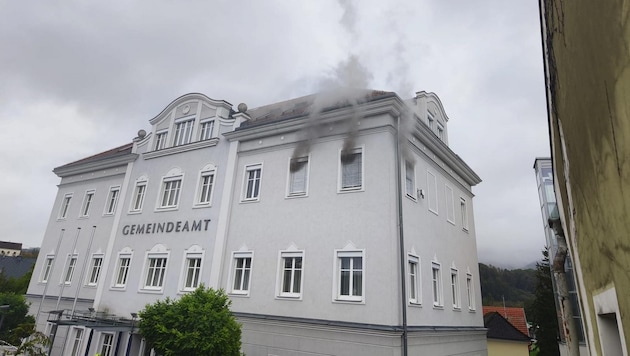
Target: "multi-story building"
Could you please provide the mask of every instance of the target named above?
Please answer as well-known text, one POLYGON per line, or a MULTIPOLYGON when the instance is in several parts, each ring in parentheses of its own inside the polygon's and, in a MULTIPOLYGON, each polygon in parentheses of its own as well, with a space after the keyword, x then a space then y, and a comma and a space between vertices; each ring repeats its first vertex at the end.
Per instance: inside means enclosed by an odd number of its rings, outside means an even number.
POLYGON ((630 53, 628 49, 630 9, 625 2, 615 1, 608 2, 540 0, 542 42, 544 58, 548 115, 555 189, 560 219, 574 267, 586 342, 591 355, 628 355, 630 336, 630 298, 627 292, 630 288, 630 258, 630 220, 627 215, 630 210, 630 144, 630 102, 627 97, 630 90, 630 53))
MULTIPOLYGON (((533 166, 536 176, 539 196, 541 213, 550 263, 552 264, 558 252, 558 243, 556 234, 549 221, 554 215, 554 208, 557 215, 557 205, 554 190, 552 162, 550 158, 536 158, 533 166)), ((571 336, 577 338, 579 351, 579 355, 588 355, 588 351, 586 347, 579 304, 578 294, 575 282, 573 266, 570 255, 566 255, 564 268, 566 277, 566 287, 571 305, 572 317, 577 335, 571 336)), ((566 341, 567 337, 567 328, 563 327, 562 317, 558 297, 558 291, 557 282, 552 273, 552 282, 555 299, 559 329, 559 346, 561 355, 567 355, 568 353, 566 341)))
POLYGON ((231 298, 234 312, 243 328, 243 351, 248 355, 399 355, 414 354, 449 355, 486 355, 475 237, 472 187, 481 180, 448 146, 448 118, 437 95, 419 91, 413 99, 403 100, 391 92, 353 90, 342 93, 312 95, 249 110, 241 103, 236 112, 228 102, 188 93, 169 104, 131 143, 54 169, 61 183, 28 293, 39 329, 54 335, 53 354, 142 355, 144 344, 135 326, 138 311, 158 299, 175 298, 202 285, 224 289, 231 298))

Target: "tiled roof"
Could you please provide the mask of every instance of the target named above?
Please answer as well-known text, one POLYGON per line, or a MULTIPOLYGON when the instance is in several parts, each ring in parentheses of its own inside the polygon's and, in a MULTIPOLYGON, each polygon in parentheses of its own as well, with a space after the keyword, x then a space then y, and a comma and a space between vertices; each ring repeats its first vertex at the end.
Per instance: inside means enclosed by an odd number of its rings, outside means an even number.
POLYGON ((497 312, 502 316, 522 333, 529 336, 528 330, 525 312, 523 308, 515 307, 489 306, 483 306, 483 314, 485 315, 491 312, 497 312))
POLYGON ((0 241, 0 248, 5 249, 17 250, 21 250, 22 248, 22 244, 20 243, 8 242, 4 241, 0 241))
POLYGON ((30 271, 30 270, 35 263, 37 258, 30 258, 19 256, 0 256, 0 270, 6 277, 11 278, 17 278, 21 277, 30 271))
POLYGON ((530 338, 525 334, 520 331, 513 325, 497 312, 491 312, 487 313, 484 313, 484 326, 488 329, 487 336, 490 339, 497 339, 519 341, 529 342, 530 338))
POLYGON ((133 143, 129 143, 94 155, 63 165, 54 169, 61 169, 79 165, 87 163, 101 161, 110 158, 127 155, 127 154, 131 153, 133 143))
POLYGON ((240 129, 252 127, 308 115, 314 112, 324 112, 345 107, 352 105, 352 101, 359 104, 397 95, 392 92, 365 89, 343 88, 345 89, 336 90, 314 94, 251 109, 246 112, 252 118, 240 125, 240 129))

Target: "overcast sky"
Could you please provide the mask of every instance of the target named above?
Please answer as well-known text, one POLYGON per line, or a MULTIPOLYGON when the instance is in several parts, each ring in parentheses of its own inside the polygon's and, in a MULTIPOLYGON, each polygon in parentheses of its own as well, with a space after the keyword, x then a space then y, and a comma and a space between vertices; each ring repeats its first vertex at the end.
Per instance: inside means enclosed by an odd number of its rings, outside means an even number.
POLYGON ((341 67, 354 57, 364 70, 363 76, 369 88, 396 92, 405 99, 422 90, 438 94, 449 117, 449 141, 451 148, 465 160, 484 181, 475 188, 474 210, 480 262, 518 267, 540 259, 544 238, 533 166, 535 157, 549 155, 538 9, 537 0, 490 1, 446 0, 386 1, 378 0, 258 1, 106 1, 102 2, 50 1, 37 2, 0 0, 0 202, 0 240, 24 243, 25 247, 39 247, 53 206, 59 180, 52 172, 53 168, 131 141, 139 129, 150 129, 149 121, 178 96, 194 91, 237 105, 244 101, 250 108, 317 92, 325 82, 335 81, 341 67))

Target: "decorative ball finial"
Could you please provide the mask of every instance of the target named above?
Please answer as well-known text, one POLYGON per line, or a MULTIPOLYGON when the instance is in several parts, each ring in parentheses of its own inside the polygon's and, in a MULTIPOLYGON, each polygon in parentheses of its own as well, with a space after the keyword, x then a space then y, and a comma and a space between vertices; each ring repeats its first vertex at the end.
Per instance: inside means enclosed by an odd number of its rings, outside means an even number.
POLYGON ((237 108, 240 113, 244 113, 246 112, 248 108, 246 104, 244 103, 240 103, 237 108))
POLYGON ((147 134, 145 130, 141 129, 140 129, 137 134, 140 139, 143 139, 146 135, 147 134))

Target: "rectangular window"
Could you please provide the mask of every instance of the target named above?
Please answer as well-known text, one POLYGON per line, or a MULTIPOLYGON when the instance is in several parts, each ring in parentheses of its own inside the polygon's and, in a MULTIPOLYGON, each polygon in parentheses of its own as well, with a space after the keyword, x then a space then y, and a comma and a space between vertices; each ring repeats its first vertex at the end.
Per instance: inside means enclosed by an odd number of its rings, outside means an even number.
POLYGON ((436 263, 432 263, 432 279, 433 301, 433 306, 442 306, 442 287, 441 276, 440 265, 436 263))
POLYGON ((461 213, 462 225, 463 229, 467 231, 468 229, 468 221, 467 204, 465 199, 464 198, 460 198, 460 209, 461 213))
POLYGON ((77 328, 73 328, 74 332, 72 343, 71 356, 80 356, 81 354, 81 347, 83 335, 83 329, 77 328))
POLYGON ((149 257, 147 263, 147 272, 146 277, 145 288, 150 289, 161 289, 163 285, 165 276, 166 269, 167 259, 166 257, 149 257))
POLYGON ((451 290, 452 302, 453 308, 458 309, 460 309, 460 293, 459 289, 458 272, 456 269, 451 269, 451 290))
POLYGON ((186 259, 186 273, 185 277, 184 290, 192 290, 196 289, 199 285, 200 276, 202 259, 200 255, 189 255, 186 259))
POLYGON ((438 138, 442 141, 444 141, 444 127, 439 123, 438 122, 437 129, 437 134, 438 138))
POLYGON ((415 200, 416 198, 415 176, 415 172, 413 163, 406 161, 405 164, 405 189, 407 196, 408 196, 415 200))
POLYGON ((46 258, 42 272, 41 281, 42 283, 46 283, 50 277, 50 273, 51 273, 54 260, 54 255, 50 255, 46 257, 46 258))
POLYGON ((214 126, 214 120, 209 120, 211 121, 207 121, 201 122, 200 131, 201 131, 200 135, 200 139, 201 141, 211 139, 212 137, 213 130, 214 126))
POLYGON ((182 179, 180 178, 171 178, 167 180, 165 179, 163 183, 162 198, 160 204, 160 208, 173 208, 177 207, 179 199, 182 179))
POLYGON ((64 283, 67 284, 71 284, 72 279, 73 275, 76 265, 77 259, 77 255, 68 255, 68 262, 66 272, 64 278, 64 283))
POLYGON ((178 146, 190 143, 191 142, 194 119, 188 120, 175 123, 175 137, 174 146, 178 146))
POLYGON ((131 256, 123 256, 121 255, 118 262, 117 272, 114 287, 125 287, 127 281, 130 264, 131 256))
POLYGON ((84 198, 83 203, 81 210, 81 217, 85 217, 89 216, 89 212, 93 199, 95 191, 91 190, 92 191, 87 191, 84 198))
POLYGON ((200 205, 210 205, 212 197, 214 182, 214 178, 215 176, 213 171, 207 171, 205 172, 201 172, 198 191, 199 191, 198 201, 197 204, 200 205))
POLYGON ((167 138, 167 132, 165 131, 166 132, 161 132, 156 134, 155 139, 155 150, 160 150, 166 148, 167 138))
POLYGON ((234 253, 234 268, 232 289, 232 293, 239 294, 248 294, 250 285, 250 278, 252 263, 252 253, 234 253))
POLYGON ((291 158, 289 166, 289 189, 288 196, 297 196, 306 195, 307 191, 309 157, 299 157, 297 158, 291 158))
POLYGON ((106 205, 105 214, 108 215, 114 214, 117 204, 119 196, 120 191, 120 187, 116 186, 111 188, 107 199, 106 205))
POLYGON ((133 199, 130 211, 134 212, 138 212, 142 210, 147 185, 147 181, 141 181, 136 183, 136 185, 133 196, 133 199))
POLYGON ((349 150, 342 150, 340 153, 340 178, 341 182, 340 187, 341 190, 359 190, 363 188, 363 165, 362 148, 356 148, 349 150))
POLYGON ((66 194, 63 199, 59 212, 58 218, 61 219, 65 219, 67 215, 69 208, 72 196, 72 194, 66 194))
POLYGON ((111 356, 112 352, 114 339, 114 334, 104 333, 102 335, 101 349, 100 356, 111 356))
POLYGON ((427 194, 428 204, 429 210, 438 215, 438 205, 437 188, 437 184, 436 177, 432 172, 427 172, 427 190, 428 190, 427 194))
POLYGON ((472 276, 473 275, 468 273, 467 275, 466 284, 467 292, 468 306, 469 310, 475 310, 475 306, 474 289, 472 276))
POLYGON ((281 275, 281 285, 280 296, 285 297, 300 297, 302 286, 303 252, 282 252, 281 255, 282 270, 281 275))
POLYGON ((454 203, 453 190, 450 186, 446 185, 445 184, 446 205, 447 215, 447 219, 450 223, 455 224, 454 209, 454 203))
POLYGON ((261 165, 254 165, 250 166, 246 166, 245 171, 245 193, 244 200, 258 200, 260 195, 260 194, 262 167, 261 165))
POLYGON ((409 302, 412 304, 421 304, 421 287, 420 280, 419 259, 418 257, 409 255, 408 258, 409 287, 409 302))
POLYGON ((427 124, 429 128, 432 132, 435 130, 435 120, 433 115, 429 112, 428 111, 427 120, 427 124))
POLYGON ((87 284, 93 286, 97 285, 101 270, 102 266, 103 258, 102 256, 96 256, 98 257, 93 257, 91 265, 89 277, 88 282, 87 284))
POLYGON ((337 297, 339 300, 356 301, 363 301, 363 276, 364 269, 363 266, 363 253, 360 251, 338 251, 337 254, 338 292, 337 297))

